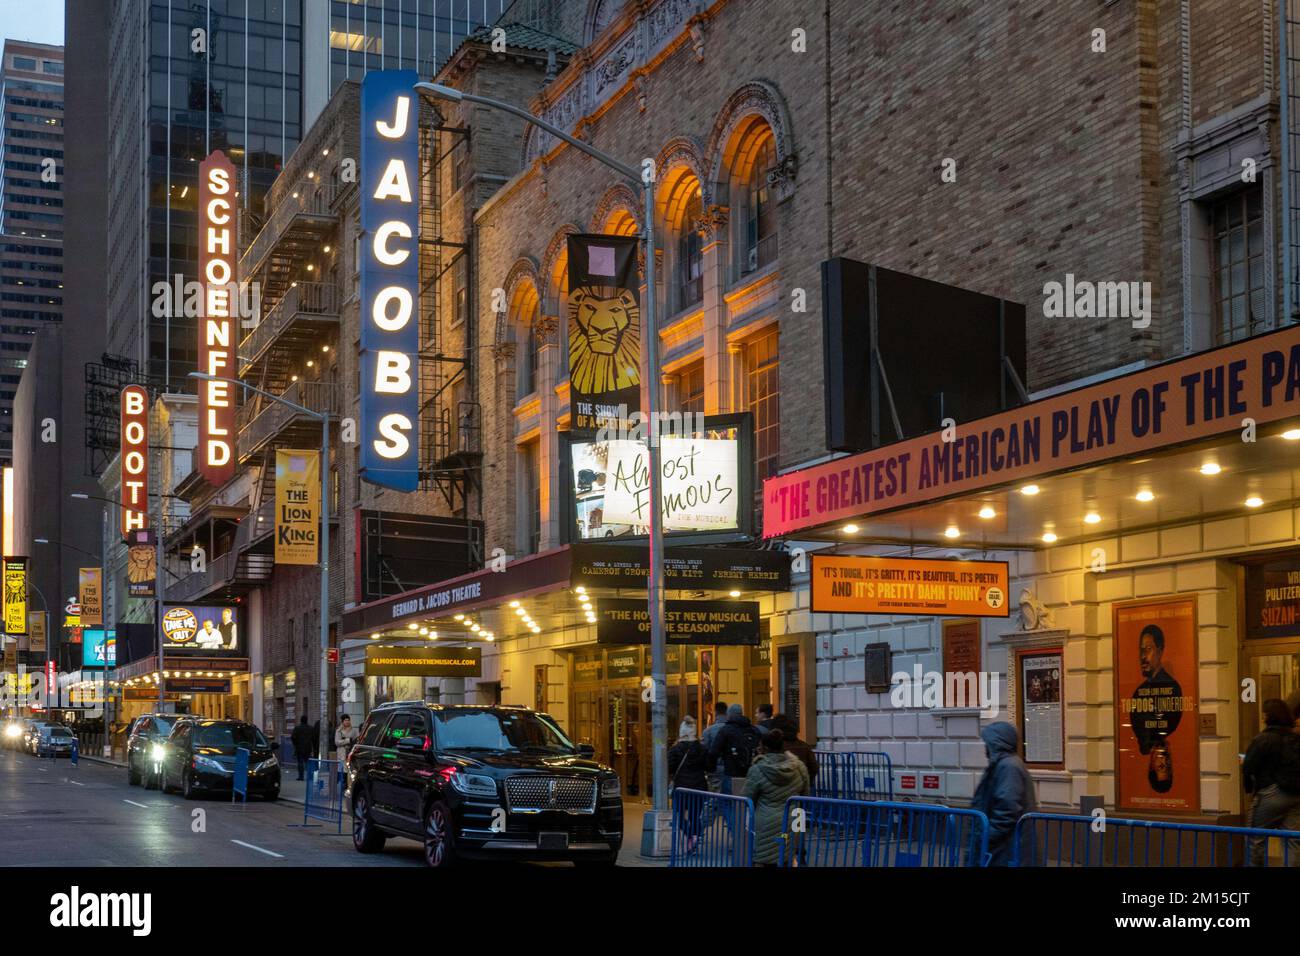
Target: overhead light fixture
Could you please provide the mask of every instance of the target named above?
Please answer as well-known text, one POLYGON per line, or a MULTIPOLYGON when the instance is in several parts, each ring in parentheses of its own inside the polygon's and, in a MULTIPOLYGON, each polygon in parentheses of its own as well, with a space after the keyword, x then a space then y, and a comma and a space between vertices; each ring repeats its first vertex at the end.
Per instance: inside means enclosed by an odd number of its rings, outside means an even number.
POLYGON ((1300 428, 1287 429, 1282 433, 1281 437, 1289 441, 1300 441, 1300 428))
POLYGON ((954 526, 950 526, 944 531, 944 536, 950 539, 955 539, 960 536, 960 532, 958 528, 954 526))
POLYGON ((1083 519, 1086 524, 1097 524, 1101 522, 1101 516, 1095 512, 1090 512, 1085 515, 1083 519))
POLYGON ((1041 489, 1037 484, 1027 484, 1019 489, 1021 494, 1029 496, 1038 495, 1041 489))
POLYGON ((1154 500, 1155 496, 1153 492, 1147 489, 1143 489, 1138 492, 1135 497, 1140 502, 1146 503, 1154 500))
POLYGON ((987 520, 996 517, 996 511, 991 506, 985 505, 978 513, 979 518, 987 520))
POLYGON ((466 618, 464 614, 456 614, 453 618, 457 621, 462 621, 466 618))
POLYGON ((428 628, 422 628, 418 631, 422 635, 426 635, 430 632, 428 628))
POLYGON ((328 253, 331 251, 331 247, 328 243, 323 246, 323 251, 324 253, 328 253))
POLYGON ((859 531, 859 527, 856 524, 850 523, 843 526, 843 532, 847 534, 855 534, 859 531))
POLYGON ((412 630, 419 630, 420 625, 416 622, 412 622, 408 627, 412 630))
POLYGON ((729 591, 729 596, 733 598, 738 598, 741 593, 738 589, 729 591))
POLYGON ((519 608, 521 603, 517 600, 512 600, 509 604, 510 607, 515 608, 519 608))
POLYGON ((1042 534, 1042 541, 1049 544, 1054 543, 1059 539, 1054 532, 1049 531, 1042 534))
POLYGON ((586 594, 586 590, 584 586, 579 585, 575 588, 575 592, 580 595, 586 594))
POLYGON ((522 617, 526 615, 526 611, 522 608, 517 608, 515 611, 516 615, 522 617))
POLYGON ((1256 495, 1252 495, 1245 500, 1245 506, 1249 508, 1257 508, 1263 505, 1263 499, 1256 495))
POLYGON ((321 349, 323 353, 327 353, 331 350, 330 349, 329 345, 323 345, 321 349))
POLYGON ((1202 475, 1211 476, 1219 474, 1222 469, 1216 462, 1207 462, 1202 464, 1199 470, 1202 475))

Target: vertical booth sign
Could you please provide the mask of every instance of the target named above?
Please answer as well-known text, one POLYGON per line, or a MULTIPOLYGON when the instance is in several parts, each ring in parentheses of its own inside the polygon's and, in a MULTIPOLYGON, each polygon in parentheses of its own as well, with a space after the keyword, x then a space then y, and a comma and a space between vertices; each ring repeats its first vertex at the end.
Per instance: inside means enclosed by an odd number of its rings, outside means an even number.
POLYGON ((361 426, 360 471, 363 481, 400 491, 414 491, 418 483, 418 325, 416 321, 419 272, 418 239, 418 99, 412 87, 419 80, 416 71, 369 71, 362 81, 361 102, 362 135, 360 165, 362 252, 360 281, 361 307, 361 426))
MULTIPOLYGON (((234 305, 237 297, 236 270, 235 169, 228 157, 220 150, 214 150, 200 165, 199 202, 200 232, 200 264, 204 294, 198 341, 199 370, 209 375, 229 378, 235 375, 234 305)), ((202 381, 199 390, 199 473, 211 486, 218 487, 233 477, 235 414, 232 384, 222 381, 202 381)))
POLYGON ((122 499, 120 518, 120 534, 125 538, 133 531, 147 528, 148 496, 148 392, 143 386, 129 385, 122 390, 120 398, 120 433, 121 437, 120 480, 122 499))
POLYGON ((640 410, 641 325, 635 237, 607 235, 573 234, 568 237, 568 336, 571 391, 572 429, 576 435, 589 436, 603 428, 619 432, 627 431, 629 417, 640 410))

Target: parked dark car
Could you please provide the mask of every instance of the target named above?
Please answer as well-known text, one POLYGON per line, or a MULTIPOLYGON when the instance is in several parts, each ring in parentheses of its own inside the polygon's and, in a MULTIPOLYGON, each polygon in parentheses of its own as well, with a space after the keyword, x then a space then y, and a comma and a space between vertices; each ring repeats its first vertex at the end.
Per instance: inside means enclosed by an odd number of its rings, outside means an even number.
POLYGON ((209 793, 230 793, 233 787, 237 748, 243 747, 250 751, 248 785, 248 793, 270 800, 278 800, 281 780, 279 763, 274 753, 274 748, 256 726, 239 720, 188 717, 177 720, 165 743, 162 757, 161 788, 166 793, 179 788, 188 800, 209 793))
POLYGON ((160 781, 162 760, 165 753, 165 744, 177 721, 179 714, 151 714, 140 715, 132 721, 127 736, 127 762, 128 782, 130 786, 144 785, 148 790, 157 787, 160 781))
POLYGON ((57 724, 46 724, 41 726, 35 736, 34 749, 35 755, 41 757, 57 757, 62 756, 71 757, 73 749, 77 746, 78 741, 71 730, 65 726, 57 724))
POLYGON ((391 835, 423 841, 426 863, 437 868, 461 858, 565 860, 613 865, 623 840, 623 815, 619 779, 613 770, 594 761, 592 747, 572 743, 549 715, 511 706, 438 705, 404 702, 378 706, 368 717, 347 760, 347 781, 355 848, 362 853, 378 852, 391 835))

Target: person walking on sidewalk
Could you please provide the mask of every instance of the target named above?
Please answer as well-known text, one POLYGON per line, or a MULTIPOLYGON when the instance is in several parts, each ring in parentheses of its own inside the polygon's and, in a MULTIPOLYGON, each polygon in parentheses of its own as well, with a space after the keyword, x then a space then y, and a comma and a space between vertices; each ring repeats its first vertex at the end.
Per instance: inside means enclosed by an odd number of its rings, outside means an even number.
POLYGON ((336 757, 340 764, 341 770, 348 754, 358 738, 359 732, 352 724, 351 716, 343 713, 339 725, 334 734, 336 757))
MULTIPOLYGON (((671 789, 674 793, 680 789, 707 791, 707 753, 696 735, 697 723, 692 715, 686 715, 680 725, 677 741, 668 753, 668 769, 671 789)), ((701 831, 700 818, 703 810, 702 797, 694 797, 683 816, 683 831, 687 839, 687 853, 694 851, 701 831)))
POLYGON ((779 860, 785 804, 789 797, 809 795, 811 786, 807 770, 803 762, 785 749, 784 737, 780 730, 771 730, 761 736, 761 753, 749 769, 744 782, 744 795, 754 803, 754 864, 769 866, 777 864, 779 860))
MULTIPOLYGON (((1253 794, 1250 822, 1251 828, 1300 830, 1300 736, 1293 731, 1294 718, 1286 702, 1280 699, 1265 700, 1261 708, 1265 721, 1265 729, 1250 743, 1242 763, 1243 784, 1246 791, 1253 794)), ((1267 866, 1268 837, 1250 837, 1250 866, 1267 866)), ((1289 866, 1300 866, 1300 839, 1289 839, 1286 861, 1289 866)))
MULTIPOLYGON (((981 811, 988 819, 989 866, 1010 866, 1012 861, 1016 828, 1020 817, 1037 809, 1034 783, 1018 753, 1018 733, 1013 725, 1003 720, 989 725, 981 731, 989 763, 974 795, 972 808, 981 811)), ((1032 848, 1024 847, 1021 856, 1030 863, 1034 862, 1032 848)))
POLYGON ((722 772, 722 793, 734 794, 739 792, 759 747, 762 734, 749 720, 740 704, 734 703, 728 709, 726 719, 712 740, 709 755, 715 770, 722 772))
POLYGON ((312 747, 314 738, 312 728, 308 721, 307 715, 303 714, 299 723, 294 729, 291 735, 291 742, 293 746, 297 763, 298 780, 303 780, 308 759, 312 756, 312 747))

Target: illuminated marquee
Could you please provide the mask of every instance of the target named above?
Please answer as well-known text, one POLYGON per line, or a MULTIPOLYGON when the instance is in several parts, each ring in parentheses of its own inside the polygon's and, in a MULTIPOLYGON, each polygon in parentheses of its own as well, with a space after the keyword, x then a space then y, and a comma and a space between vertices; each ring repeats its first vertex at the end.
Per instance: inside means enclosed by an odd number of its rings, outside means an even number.
POLYGON ((361 151, 361 225, 364 236, 360 279, 362 308, 361 347, 362 376, 360 474, 366 482, 401 491, 414 491, 418 481, 418 326, 415 321, 418 292, 417 206, 418 176, 418 99, 412 88, 418 78, 415 71, 370 71, 363 78, 361 103, 363 133, 361 151))
MULTIPOLYGON (((200 246, 200 266, 204 288, 203 311, 199 332, 199 369, 212 376, 231 377, 234 373, 234 326, 233 317, 236 289, 235 168, 222 151, 216 149, 200 165, 199 206, 201 227, 200 246)), ((203 381, 200 386, 199 421, 200 440, 199 472, 210 485, 219 486, 234 476, 235 411, 231 384, 223 381, 203 381)))
POLYGON ((120 477, 122 504, 120 515, 120 531, 124 538, 132 531, 147 528, 148 494, 148 393, 141 385, 129 385, 122 390, 120 400, 120 434, 121 438, 120 477))

